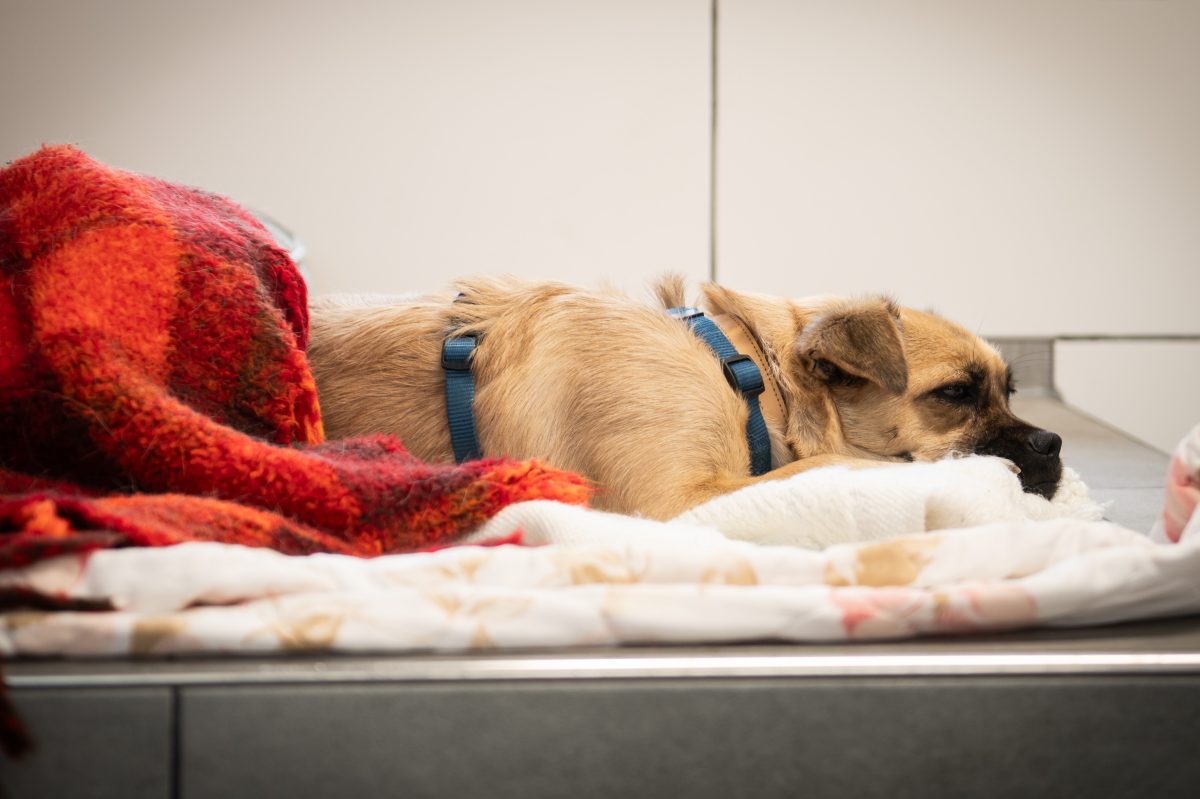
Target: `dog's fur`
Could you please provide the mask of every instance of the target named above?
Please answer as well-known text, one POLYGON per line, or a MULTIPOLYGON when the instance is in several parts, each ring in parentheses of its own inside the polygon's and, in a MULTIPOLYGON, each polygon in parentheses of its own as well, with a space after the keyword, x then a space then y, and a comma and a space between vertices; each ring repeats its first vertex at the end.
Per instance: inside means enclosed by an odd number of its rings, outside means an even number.
MULTIPOLYGON (((452 460, 439 348, 451 331, 482 335, 472 363, 477 381, 475 411, 483 453, 540 459, 588 477, 597 487, 597 507, 666 519, 704 500, 755 482, 826 464, 936 459, 956 452, 1006 456, 1018 466, 1026 490, 1052 497, 1061 473, 1058 437, 1022 422, 1010 412, 1011 373, 1000 355, 981 339, 939 316, 900 307, 885 298, 788 300, 704 285, 704 306, 710 313, 730 315, 748 330, 783 400, 786 429, 771 430, 772 472, 750 478, 745 403, 729 386, 713 353, 683 323, 618 293, 588 291, 557 283, 530 283, 502 277, 460 281, 454 293, 413 300, 326 299, 313 302, 310 358, 328 433, 334 437, 373 432, 395 433, 419 458, 452 460)), ((663 306, 683 305, 683 281, 669 276, 656 289, 663 306)))

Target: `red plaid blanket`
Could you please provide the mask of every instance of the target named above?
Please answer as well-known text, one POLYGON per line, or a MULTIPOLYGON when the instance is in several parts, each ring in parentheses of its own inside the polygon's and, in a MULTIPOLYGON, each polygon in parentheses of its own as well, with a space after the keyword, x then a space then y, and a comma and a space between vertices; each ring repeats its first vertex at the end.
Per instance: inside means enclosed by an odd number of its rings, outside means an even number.
POLYGON ((337 552, 370 556, 446 543, 513 501, 537 498, 584 502, 589 492, 581 478, 534 463, 491 458, 458 466, 421 463, 390 437, 324 442, 316 392, 304 353, 307 334, 306 288, 292 262, 254 218, 226 198, 106 167, 70 146, 47 147, 0 170, 0 431, 0 569, 69 550, 210 540, 269 547, 288 553, 337 552))

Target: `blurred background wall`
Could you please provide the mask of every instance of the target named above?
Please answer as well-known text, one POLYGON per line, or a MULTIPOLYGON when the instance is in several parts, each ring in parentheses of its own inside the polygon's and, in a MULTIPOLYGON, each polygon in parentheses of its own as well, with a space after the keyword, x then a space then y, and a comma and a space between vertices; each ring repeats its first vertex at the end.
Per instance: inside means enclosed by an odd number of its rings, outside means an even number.
POLYGON ((908 305, 933 308, 988 336, 1071 337, 1059 349, 1059 381, 1067 399, 1164 448, 1200 417, 1200 268, 1200 3, 1190 0, 586 0, 292 1, 0 0, 0 162, 22 156, 44 142, 72 142, 111 164, 218 191, 280 220, 307 244, 306 270, 313 292, 424 290, 470 272, 505 272, 640 289, 665 269, 774 294, 889 292, 908 305))

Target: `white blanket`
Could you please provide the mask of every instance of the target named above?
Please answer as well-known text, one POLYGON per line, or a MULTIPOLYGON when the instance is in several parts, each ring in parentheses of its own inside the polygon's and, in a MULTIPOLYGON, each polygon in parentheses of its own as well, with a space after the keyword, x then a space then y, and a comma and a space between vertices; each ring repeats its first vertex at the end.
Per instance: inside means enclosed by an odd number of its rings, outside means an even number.
POLYGON ((666 524, 544 502, 511 506, 472 536, 481 543, 518 535, 527 546, 465 546, 434 552, 362 560, 334 555, 291 557, 265 550, 201 543, 158 549, 125 549, 62 557, 0 574, 0 583, 64 596, 109 599, 120 609, 109 612, 11 612, 0 616, 0 655, 135 655, 194 652, 471 650, 475 649, 667 642, 818 641, 883 638, 1040 625, 1081 625, 1200 611, 1200 514, 1194 513, 1200 484, 1200 427, 1175 454, 1161 542, 1099 520, 1101 511, 1072 472, 1053 503, 1025 494, 1003 461, 979 457, 865 470, 822 469, 713 500, 666 524))
POLYGON ((624 540, 639 542, 655 539, 691 544, 728 539, 819 549, 838 543, 867 542, 900 535, 1002 522, 1039 521, 1060 518, 1100 520, 1104 509, 1091 500, 1077 473, 1067 468, 1053 502, 1023 492, 1018 479, 1004 459, 977 456, 930 463, 901 464, 862 470, 834 466, 805 472, 788 479, 761 483, 707 502, 666 523, 590 511, 550 502, 521 503, 505 510, 467 540, 481 542, 503 537, 515 529, 523 530, 525 543, 554 544, 600 543, 624 540))

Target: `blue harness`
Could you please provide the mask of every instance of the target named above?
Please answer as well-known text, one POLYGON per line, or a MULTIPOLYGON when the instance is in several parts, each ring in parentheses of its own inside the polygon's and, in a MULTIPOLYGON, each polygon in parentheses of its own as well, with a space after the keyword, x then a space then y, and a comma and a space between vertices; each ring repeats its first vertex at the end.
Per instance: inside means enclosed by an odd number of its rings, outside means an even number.
POLYGON ((448 421, 456 463, 482 458, 482 454, 477 437, 473 406, 475 391, 475 382, 471 366, 471 360, 478 341, 474 335, 448 337, 443 342, 441 362, 445 377, 445 389, 448 421))
MULTIPOLYGON (((706 343, 720 361, 727 381, 744 398, 749 410, 746 432, 751 458, 751 475, 758 476, 771 470, 770 437, 760 408, 759 395, 764 391, 764 381, 758 368, 749 356, 738 353, 719 327, 701 311, 692 307, 680 307, 667 310, 670 317, 686 322, 693 333, 706 343)), ((456 462, 460 463, 482 457, 477 435, 473 407, 476 384, 470 363, 479 339, 474 335, 452 336, 444 339, 441 360, 444 372, 448 423, 456 462)))
POLYGON ((721 363, 726 380, 742 396, 748 407, 749 413, 746 425, 746 435, 751 457, 751 476, 759 476, 771 470, 771 448, 768 430, 762 414, 759 399, 765 387, 763 378, 757 366, 749 356, 738 352, 717 325, 701 311, 693 307, 670 308, 667 312, 672 317, 686 322, 692 332, 704 341, 721 363))

